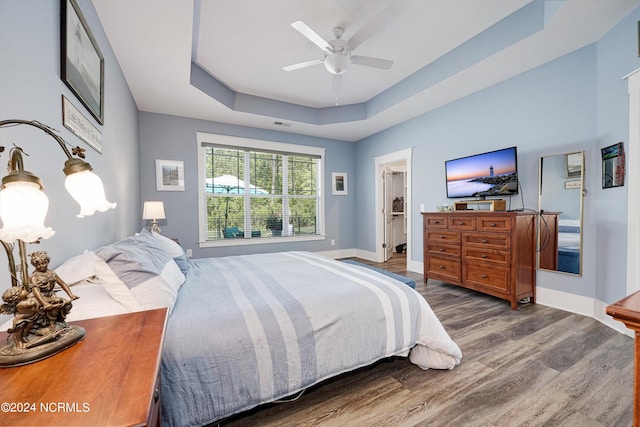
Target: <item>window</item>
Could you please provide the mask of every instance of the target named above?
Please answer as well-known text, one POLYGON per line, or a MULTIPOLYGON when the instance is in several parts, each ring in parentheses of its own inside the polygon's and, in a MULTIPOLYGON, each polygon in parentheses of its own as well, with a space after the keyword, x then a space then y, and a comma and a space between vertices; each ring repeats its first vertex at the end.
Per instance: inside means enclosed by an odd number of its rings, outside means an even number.
POLYGON ((200 246, 212 246, 263 243, 282 241, 318 239, 324 235, 322 186, 324 148, 311 147, 211 134, 197 133, 199 163, 199 194, 200 246))

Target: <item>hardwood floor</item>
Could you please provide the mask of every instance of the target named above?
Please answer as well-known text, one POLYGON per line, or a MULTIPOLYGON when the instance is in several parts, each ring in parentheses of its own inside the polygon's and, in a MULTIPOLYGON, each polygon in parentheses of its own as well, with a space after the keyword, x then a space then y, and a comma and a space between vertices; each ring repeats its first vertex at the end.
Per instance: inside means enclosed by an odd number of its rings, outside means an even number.
POLYGON ((389 262, 380 264, 359 260, 415 279, 418 290, 427 300, 463 353, 462 363, 451 371, 430 370, 424 371, 402 358, 376 364, 324 382, 308 390, 294 402, 268 405, 233 418, 222 425, 235 426, 255 425, 266 426, 572 426, 632 426, 633 408, 634 341, 590 318, 534 304, 520 304, 518 311, 512 311, 508 302, 458 287, 430 280, 428 285, 424 284, 422 275, 406 271, 404 257, 396 254, 389 262))

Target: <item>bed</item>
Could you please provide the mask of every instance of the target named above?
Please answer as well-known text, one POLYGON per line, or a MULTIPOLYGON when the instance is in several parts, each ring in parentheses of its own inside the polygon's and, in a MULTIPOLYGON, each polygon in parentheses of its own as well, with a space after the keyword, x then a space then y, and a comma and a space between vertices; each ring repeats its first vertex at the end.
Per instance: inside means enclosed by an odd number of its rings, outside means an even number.
POLYGON ((558 226, 558 271, 580 274, 580 253, 581 247, 580 220, 566 219, 560 219, 558 226))
POLYGON ((461 350, 451 339, 423 297, 407 285, 370 269, 333 260, 308 252, 287 252, 188 260, 178 244, 162 236, 145 232, 70 259, 56 270, 79 297, 66 321, 168 306, 170 311, 163 350, 161 374, 163 425, 195 426, 204 425, 291 395, 329 378, 373 363, 388 356, 404 356, 423 369, 452 369, 461 361, 461 350))

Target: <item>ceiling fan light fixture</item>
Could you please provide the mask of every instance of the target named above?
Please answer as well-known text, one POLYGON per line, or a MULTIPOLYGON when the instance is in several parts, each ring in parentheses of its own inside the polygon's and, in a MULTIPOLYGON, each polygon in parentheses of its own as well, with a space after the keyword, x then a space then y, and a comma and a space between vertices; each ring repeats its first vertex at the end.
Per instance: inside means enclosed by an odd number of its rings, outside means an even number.
POLYGON ((343 73, 347 70, 350 63, 349 55, 342 53, 333 53, 335 54, 330 54, 325 57, 324 64, 326 68, 330 73, 338 75, 343 73))

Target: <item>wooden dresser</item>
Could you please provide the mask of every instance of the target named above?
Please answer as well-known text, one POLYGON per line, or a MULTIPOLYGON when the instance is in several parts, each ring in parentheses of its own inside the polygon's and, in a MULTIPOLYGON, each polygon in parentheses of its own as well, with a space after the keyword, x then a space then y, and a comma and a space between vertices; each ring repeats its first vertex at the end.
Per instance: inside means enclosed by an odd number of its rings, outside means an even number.
POLYGON ((493 212, 485 211, 464 211, 444 213, 423 213, 424 235, 424 271, 425 283, 430 278, 461 286, 498 297, 510 301, 512 309, 517 309, 519 300, 526 298, 535 303, 536 251, 536 229, 535 214, 518 212, 493 212))
MULTIPOLYGON (((85 339, 62 352, 41 361, 18 367, 0 369, 0 425, 49 425, 83 426, 120 425, 155 426, 160 425, 160 391, 159 376, 161 352, 167 315, 167 309, 160 309, 80 321, 69 323, 84 327, 86 331, 85 339)), ((8 333, 1 332, 0 338, 4 343, 8 333)))
POLYGON ((640 290, 606 307, 606 313, 611 316, 616 320, 624 323, 626 327, 634 331, 635 339, 634 379, 634 398, 633 402, 634 408, 633 426, 640 426, 640 290))

